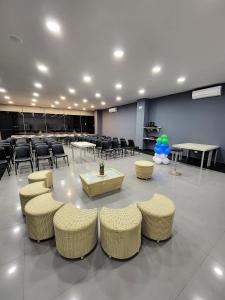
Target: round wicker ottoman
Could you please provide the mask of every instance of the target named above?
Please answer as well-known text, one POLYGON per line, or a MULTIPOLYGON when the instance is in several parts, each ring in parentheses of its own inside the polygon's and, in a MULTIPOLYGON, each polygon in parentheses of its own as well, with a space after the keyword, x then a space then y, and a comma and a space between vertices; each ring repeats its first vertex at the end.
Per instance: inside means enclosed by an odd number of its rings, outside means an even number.
POLYGON ((39 171, 31 173, 28 177, 28 180, 29 184, 41 181, 45 181, 46 185, 46 187, 51 188, 52 188, 53 184, 53 174, 52 170, 41 170, 43 171, 39 171))
POLYGON ((154 165, 155 164, 149 161, 141 160, 140 161, 136 161, 135 164, 136 170, 136 174, 137 178, 144 179, 150 179, 152 176, 154 165))
POLYGON ((76 208, 73 204, 69 203, 64 205, 61 209, 57 211, 55 215, 53 220, 54 224, 56 244, 57 251, 64 257, 72 259, 77 258, 82 258, 89 253, 95 246, 97 242, 98 235, 97 226, 98 215, 97 214, 97 209, 80 209, 76 208))
POLYGON ((42 194, 43 194, 47 193, 51 191, 51 189, 47 188, 44 181, 39 182, 33 183, 25 186, 20 189, 19 193, 21 205, 21 207, 23 215, 25 214, 25 210, 24 209, 27 202, 33 198, 42 194))
POLYGON ((120 209, 115 209, 103 207, 100 212, 101 243, 101 245, 105 253, 110 257, 121 259, 126 259, 131 257, 138 253, 141 245, 141 222, 142 218, 141 214, 136 205, 131 205, 127 207, 120 209))
POLYGON ((155 194, 151 200, 143 202, 139 202, 137 205, 140 210, 142 214, 142 234, 145 236, 158 242, 170 238, 172 232, 173 220, 175 212, 175 205, 170 199, 165 196, 159 194, 155 194))
POLYGON ((44 240, 50 238, 54 236, 54 232, 53 219, 54 215, 59 208, 63 206, 63 203, 58 201, 54 200, 51 193, 47 193, 36 197, 32 199, 26 204, 25 209, 26 220, 27 230, 28 236, 32 239, 39 241, 44 240))

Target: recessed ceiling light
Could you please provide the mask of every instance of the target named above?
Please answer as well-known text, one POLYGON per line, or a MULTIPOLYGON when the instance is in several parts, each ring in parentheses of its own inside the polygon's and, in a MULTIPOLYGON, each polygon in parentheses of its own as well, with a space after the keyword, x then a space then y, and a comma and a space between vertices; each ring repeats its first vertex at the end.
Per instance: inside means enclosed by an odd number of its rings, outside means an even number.
POLYGON ((123 99, 119 96, 117 96, 116 99, 117 101, 121 101, 123 99))
POLYGON ((48 30, 53 33, 57 35, 59 35, 61 32, 61 28, 58 22, 52 19, 48 19, 45 24, 48 30))
POLYGON ((100 93, 96 93, 95 96, 96 98, 100 98, 101 96, 101 94, 100 93))
POLYGON ((76 92, 77 91, 73 88, 69 88, 68 91, 70 94, 75 94, 76 92))
POLYGON ((116 83, 115 86, 116 89, 118 90, 122 89, 122 84, 120 83, 116 83))
POLYGON ((8 100, 12 99, 8 96, 4 96, 4 99, 8 100))
POLYGON ((30 104, 33 106, 36 106, 36 104, 34 103, 30 104))
POLYGON ((53 102, 57 105, 59 105, 59 101, 55 101, 53 102))
POLYGON ((44 73, 48 73, 48 67, 45 65, 41 63, 39 63, 38 65, 37 63, 37 68, 40 72, 44 73))
POLYGON ((74 107, 75 105, 77 108, 78 104, 79 103, 74 103, 74 107))
POLYGON ((40 96, 39 93, 34 92, 32 95, 35 97, 39 97, 40 96))
POLYGON ((145 92, 145 89, 141 89, 137 92, 141 95, 145 94, 146 90, 145 92))
POLYGON ((102 105, 104 106, 106 103, 107 102, 102 101, 101 104, 102 105))
POLYGON ((86 108, 83 108, 83 110, 86 110, 86 108))
POLYGON ((61 101, 62 100, 66 100, 66 97, 62 95, 63 96, 60 96, 61 101))
POLYGON ((155 74, 159 73, 161 70, 161 66, 159 65, 157 65, 152 68, 152 73, 155 74))
POLYGON ((91 108, 95 108, 95 106, 93 105, 91 105, 91 108))
POLYGON ((0 88, 0 93, 6 93, 6 90, 4 88, 0 88))
POLYGON ((37 102, 37 99, 33 98, 32 97, 32 102, 37 102))
POLYGON ((37 82, 34 82, 34 86, 39 89, 41 89, 43 87, 41 83, 37 82))
POLYGON ((89 101, 87 99, 83 99, 83 103, 87 103, 89 101))
POLYGON ((13 104, 15 102, 11 101, 8 101, 9 104, 13 104))
POLYGON ((83 77, 83 81, 87 83, 93 82, 92 81, 92 77, 89 75, 84 75, 83 77))
POLYGON ((54 106, 56 105, 51 105, 52 108, 56 107, 54 106))
POLYGON ((182 76, 177 79, 177 83, 182 83, 186 81, 186 78, 183 76, 182 76))
POLYGON ((71 109, 71 106, 68 106, 68 109, 71 109))
POLYGON ((116 59, 119 59, 123 57, 124 55, 124 51, 121 49, 116 49, 113 54, 116 59))

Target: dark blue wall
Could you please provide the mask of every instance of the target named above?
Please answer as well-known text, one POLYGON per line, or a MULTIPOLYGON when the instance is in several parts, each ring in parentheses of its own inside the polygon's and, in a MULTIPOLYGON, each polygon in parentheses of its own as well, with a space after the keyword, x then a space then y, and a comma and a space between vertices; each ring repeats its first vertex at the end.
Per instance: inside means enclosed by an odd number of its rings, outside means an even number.
POLYGON ((189 142, 196 143, 213 144, 221 146, 218 157, 218 161, 225 163, 225 96, 201 99, 197 100, 192 100, 191 96, 191 92, 186 92, 184 93, 176 94, 155 99, 149 100, 149 121, 155 121, 157 125, 162 127, 162 131, 169 135, 171 144, 189 142))

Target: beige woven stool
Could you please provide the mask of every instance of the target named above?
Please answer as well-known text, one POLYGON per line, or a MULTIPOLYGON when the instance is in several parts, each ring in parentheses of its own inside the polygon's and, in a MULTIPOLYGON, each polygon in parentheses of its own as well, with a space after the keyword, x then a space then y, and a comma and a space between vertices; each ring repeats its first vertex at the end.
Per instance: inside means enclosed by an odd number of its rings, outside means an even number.
POLYGON ((27 230, 28 236, 32 239, 39 241, 44 240, 50 238, 54 236, 54 232, 53 219, 54 215, 59 208, 62 207, 63 203, 58 201, 54 200, 51 193, 47 193, 36 197, 30 200, 25 206, 25 210, 27 230))
POLYGON ((19 193, 21 205, 21 207, 23 215, 25 214, 25 210, 24 209, 27 202, 33 198, 42 194, 43 194, 47 193, 51 191, 51 189, 47 188, 44 181, 39 182, 33 183, 25 186, 20 189, 19 193))
POLYGON ((41 170, 43 171, 39 171, 31 173, 28 177, 28 181, 29 183, 33 183, 41 181, 45 181, 46 185, 46 187, 51 188, 52 188, 53 184, 53 171, 51 170, 41 170))
POLYGON ((140 210, 142 214, 142 231, 143 235, 158 242, 167 239, 171 236, 172 232, 173 220, 175 212, 175 205, 170 199, 165 196, 159 194, 155 194, 151 200, 137 203, 137 205, 140 210))
POLYGON ((136 205, 131 205, 127 207, 119 209, 115 209, 103 207, 100 212, 101 243, 101 245, 105 253, 110 257, 121 259, 126 259, 131 257, 138 253, 141 245, 141 222, 142 218, 141 214, 136 205))
POLYGON ((55 231, 56 247, 58 252, 64 257, 72 259, 75 258, 82 258, 89 253, 95 246, 97 242, 98 235, 97 226, 97 209, 79 209, 75 207, 72 203, 69 203, 64 205, 61 209, 57 211, 53 219, 55 231))
POLYGON ((152 176, 154 165, 155 164, 149 161, 141 160, 135 162, 136 172, 136 174, 137 178, 144 179, 148 179, 152 177, 152 176))

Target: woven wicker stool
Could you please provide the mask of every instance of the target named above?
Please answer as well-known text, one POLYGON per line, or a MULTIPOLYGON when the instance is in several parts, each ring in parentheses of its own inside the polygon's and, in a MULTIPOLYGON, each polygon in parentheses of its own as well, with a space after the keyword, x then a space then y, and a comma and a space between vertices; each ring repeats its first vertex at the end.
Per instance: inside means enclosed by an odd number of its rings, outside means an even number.
POLYGON ((168 198, 162 195, 158 194, 154 194, 153 198, 151 200, 143 202, 139 202, 137 205, 140 210, 142 214, 142 234, 147 237, 151 239, 156 240, 157 242, 168 239, 171 236, 172 232, 173 220, 175 212, 175 206, 173 202, 168 198))
POLYGON ((136 205, 131 205, 127 207, 120 209, 115 209, 103 207, 100 212, 101 243, 101 245, 105 253, 110 257, 121 259, 126 259, 131 257, 138 253, 141 245, 141 222, 142 218, 141 214, 136 205))
POLYGON ((154 165, 155 164, 149 161, 141 160, 140 161, 136 161, 135 164, 136 170, 136 174, 137 178, 144 179, 148 179, 152 177, 152 176, 154 165))
POLYGON ((97 209, 80 209, 76 208, 73 204, 69 203, 64 205, 61 209, 57 211, 53 219, 55 231, 56 247, 58 252, 64 257, 72 259, 75 258, 82 258, 89 253, 95 246, 97 242, 98 235, 97 226, 97 209))
POLYGON ((32 199, 26 204, 25 209, 26 220, 27 230, 28 236, 32 239, 39 241, 44 240, 50 238, 54 236, 54 232, 53 219, 54 215, 59 208, 62 207, 63 203, 54 200, 51 193, 47 193, 36 197, 32 199))
POLYGON ((21 205, 21 207, 23 215, 25 214, 25 210, 24 209, 27 202, 33 198, 42 194, 43 194, 47 193, 51 191, 51 189, 47 188, 44 181, 39 182, 33 183, 25 186, 20 189, 19 193, 21 205))
POLYGON ((41 170, 43 171, 39 171, 31 173, 28 177, 28 181, 29 183, 33 183, 41 181, 45 181, 46 185, 46 187, 51 188, 52 188, 53 184, 53 171, 51 170, 41 170))

